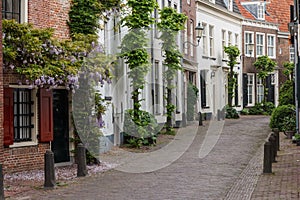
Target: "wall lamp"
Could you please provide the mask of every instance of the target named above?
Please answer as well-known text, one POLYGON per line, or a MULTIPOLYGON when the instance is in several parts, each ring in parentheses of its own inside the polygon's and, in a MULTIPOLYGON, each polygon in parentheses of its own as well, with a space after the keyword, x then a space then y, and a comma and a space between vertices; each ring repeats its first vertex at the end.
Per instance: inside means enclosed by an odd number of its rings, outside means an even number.
POLYGON ((193 44, 193 43, 189 41, 185 41, 183 44, 183 47, 186 48, 187 48, 185 44, 189 44, 195 47, 199 46, 200 40, 202 36, 204 28, 200 22, 198 22, 198 24, 195 28, 197 43, 198 44, 193 44))

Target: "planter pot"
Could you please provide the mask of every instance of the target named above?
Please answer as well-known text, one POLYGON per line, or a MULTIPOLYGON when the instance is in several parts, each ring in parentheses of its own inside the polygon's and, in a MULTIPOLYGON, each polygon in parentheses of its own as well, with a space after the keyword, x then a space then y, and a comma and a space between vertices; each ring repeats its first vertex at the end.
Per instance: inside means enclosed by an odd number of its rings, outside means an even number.
POLYGON ((286 135, 288 139, 293 139, 291 138, 295 135, 295 131, 285 131, 285 135, 286 135))

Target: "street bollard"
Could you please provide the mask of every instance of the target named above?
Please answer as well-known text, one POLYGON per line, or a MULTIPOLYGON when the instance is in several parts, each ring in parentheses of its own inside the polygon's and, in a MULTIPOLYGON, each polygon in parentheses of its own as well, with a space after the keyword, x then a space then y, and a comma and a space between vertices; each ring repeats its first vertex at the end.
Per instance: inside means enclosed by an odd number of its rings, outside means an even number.
POLYGON ((263 168, 263 173, 272 173, 272 167, 271 152, 272 151, 271 148, 271 142, 267 141, 269 142, 265 142, 264 147, 264 153, 263 168))
POLYGON ((274 128, 273 131, 277 139, 277 146, 276 144, 277 148, 277 151, 281 150, 280 149, 280 140, 279 129, 278 128, 274 128))
POLYGON ((273 139, 273 146, 274 156, 276 159, 277 155, 277 138, 275 134, 275 132, 274 134, 272 131, 271 136, 273 139))
POLYGON ((45 177, 44 188, 50 189, 54 187, 56 185, 55 176, 54 159, 54 155, 52 151, 48 149, 44 155, 44 175, 45 177))
POLYGON ((202 113, 201 112, 197 113, 199 114, 199 126, 202 126, 203 124, 202 117, 202 113))
POLYGON ((87 175, 88 173, 87 174, 86 159, 86 150, 82 143, 80 143, 79 145, 78 143, 77 152, 77 177, 82 177, 87 175))
POLYGON ((0 164, 0 200, 4 200, 5 199, 4 196, 4 186, 3 182, 4 180, 3 175, 3 171, 2 164, 0 164))
POLYGON ((275 162, 276 162, 274 149, 275 139, 272 135, 270 135, 268 141, 269 139, 269 141, 271 145, 271 155, 270 153, 271 157, 271 161, 272 163, 275 162))

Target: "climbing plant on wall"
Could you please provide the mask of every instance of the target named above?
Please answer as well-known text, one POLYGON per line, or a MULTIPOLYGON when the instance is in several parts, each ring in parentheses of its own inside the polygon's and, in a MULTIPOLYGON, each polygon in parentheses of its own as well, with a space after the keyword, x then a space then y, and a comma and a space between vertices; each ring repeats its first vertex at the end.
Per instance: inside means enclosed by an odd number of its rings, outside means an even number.
POLYGON ((174 86, 173 80, 178 72, 178 70, 182 69, 180 60, 182 56, 178 48, 177 43, 177 36, 179 31, 184 29, 184 23, 187 18, 185 14, 179 13, 173 8, 165 7, 160 12, 160 21, 157 25, 161 33, 160 39, 162 40, 162 49, 164 56, 164 64, 167 68, 164 74, 164 79, 166 80, 167 84, 166 88, 167 92, 166 98, 167 102, 166 109, 167 107, 167 116, 166 131, 168 132, 172 131, 172 116, 175 110, 175 106, 172 102, 172 89, 174 86))

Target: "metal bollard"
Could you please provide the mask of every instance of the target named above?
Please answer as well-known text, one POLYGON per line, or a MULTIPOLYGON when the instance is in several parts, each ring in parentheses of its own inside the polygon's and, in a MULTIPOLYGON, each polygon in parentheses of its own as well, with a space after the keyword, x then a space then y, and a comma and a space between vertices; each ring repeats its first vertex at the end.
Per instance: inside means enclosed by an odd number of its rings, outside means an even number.
POLYGON ((197 113, 199 114, 199 126, 202 126, 203 124, 202 117, 202 113, 201 112, 197 113))
POLYGON ((271 151, 272 153, 271 146, 271 142, 267 141, 269 142, 265 142, 264 147, 264 153, 263 168, 263 173, 272 173, 272 166, 271 151))
POLYGON ((2 164, 0 164, 0 200, 4 200, 5 199, 4 194, 4 186, 3 182, 4 180, 3 175, 3 171, 2 164))
POLYGON ((277 157, 277 138, 275 134, 275 132, 274 134, 272 131, 271 136, 273 139, 273 146, 274 156, 277 157))
POLYGON ((88 173, 87 174, 86 161, 86 150, 83 144, 81 142, 79 145, 78 143, 77 152, 77 177, 82 177, 87 175, 88 173))
POLYGON ((277 139, 277 146, 276 144, 277 148, 277 151, 281 150, 280 149, 280 140, 279 129, 278 128, 274 128, 273 131, 277 139))
POLYGON ((55 176, 54 159, 54 155, 52 151, 48 149, 44 155, 44 161, 45 159, 44 166, 44 174, 45 178, 44 183, 44 188, 48 188, 48 189, 52 188, 56 185, 55 176))

